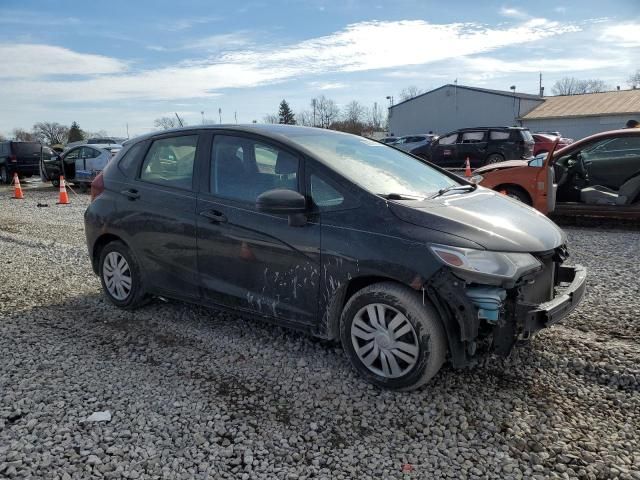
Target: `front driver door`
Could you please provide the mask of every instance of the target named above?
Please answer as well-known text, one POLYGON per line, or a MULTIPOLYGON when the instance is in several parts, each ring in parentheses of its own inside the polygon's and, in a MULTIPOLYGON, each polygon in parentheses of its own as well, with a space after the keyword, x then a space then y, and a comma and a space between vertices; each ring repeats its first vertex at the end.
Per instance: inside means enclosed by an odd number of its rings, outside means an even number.
POLYGON ((456 157, 456 142, 458 137, 458 133, 452 133, 438 139, 431 148, 431 153, 430 160, 437 165, 445 167, 455 167, 457 162, 456 157))
POLYGON ((304 226, 290 226, 288 216, 268 214, 256 211, 256 198, 269 189, 282 188, 304 192, 301 181, 302 157, 294 152, 261 137, 238 133, 231 135, 221 132, 213 135, 208 175, 201 180, 201 192, 198 197, 198 261, 203 297, 209 301, 288 322, 312 325, 316 320, 318 297, 318 276, 320 272, 320 224, 312 216, 304 226))
POLYGON ((460 139, 457 145, 457 149, 456 154, 459 167, 464 168, 466 164, 467 157, 469 159, 471 168, 477 168, 483 165, 487 152, 487 131, 466 131, 461 133, 460 139))

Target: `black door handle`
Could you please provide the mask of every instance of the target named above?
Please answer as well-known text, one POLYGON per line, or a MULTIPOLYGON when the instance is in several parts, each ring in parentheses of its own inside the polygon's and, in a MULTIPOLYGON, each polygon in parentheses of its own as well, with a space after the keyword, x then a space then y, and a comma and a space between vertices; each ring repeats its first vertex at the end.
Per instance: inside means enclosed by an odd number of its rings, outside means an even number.
POLYGON ((209 219, 211 222, 216 223, 223 223, 227 222, 227 218, 222 212, 215 210, 207 210, 199 212, 201 213, 198 214, 209 219))
POLYGON ((139 198, 140 194, 136 191, 138 190, 131 189, 127 189, 129 190, 122 190, 120 193, 127 197, 131 200, 135 200, 139 198))

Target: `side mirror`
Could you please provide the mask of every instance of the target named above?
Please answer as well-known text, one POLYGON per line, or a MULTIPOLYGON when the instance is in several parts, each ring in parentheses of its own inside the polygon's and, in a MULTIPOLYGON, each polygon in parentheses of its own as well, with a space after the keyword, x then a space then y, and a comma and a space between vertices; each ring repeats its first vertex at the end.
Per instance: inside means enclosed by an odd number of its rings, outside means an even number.
POLYGON ((305 214, 307 210, 307 203, 305 197, 299 193, 288 189, 273 189, 260 194, 256 201, 256 206, 258 211, 266 213, 279 214, 284 214, 289 216, 289 226, 304 226, 307 222, 307 218, 305 214))

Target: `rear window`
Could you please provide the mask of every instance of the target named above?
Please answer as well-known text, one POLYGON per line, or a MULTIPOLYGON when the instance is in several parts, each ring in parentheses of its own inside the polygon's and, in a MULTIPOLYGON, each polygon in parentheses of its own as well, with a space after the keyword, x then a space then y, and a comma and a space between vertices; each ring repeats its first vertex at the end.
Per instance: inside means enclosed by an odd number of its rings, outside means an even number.
POLYGON ((533 142, 534 140, 529 130, 522 130, 520 131, 523 139, 524 140, 528 142, 533 142))
POLYGON ((17 143, 13 143, 13 148, 15 155, 31 155, 35 153, 40 153, 42 147, 40 143, 27 143, 19 142, 21 143, 15 142, 17 143))
POLYGON ((141 155, 143 149, 147 142, 142 141, 132 146, 124 155, 120 160, 118 164, 119 169, 128 177, 135 177, 137 170, 138 161, 141 155))

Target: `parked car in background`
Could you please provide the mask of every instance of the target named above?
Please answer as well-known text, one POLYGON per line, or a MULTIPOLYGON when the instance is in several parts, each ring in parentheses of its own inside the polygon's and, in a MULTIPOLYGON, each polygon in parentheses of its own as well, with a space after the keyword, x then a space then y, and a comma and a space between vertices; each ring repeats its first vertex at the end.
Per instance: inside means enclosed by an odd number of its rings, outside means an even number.
POLYGON ((48 157, 53 156, 53 151, 48 147, 44 146, 38 142, 2 141, 0 144, 0 183, 10 184, 14 173, 18 173, 20 178, 24 177, 28 178, 39 174, 39 168, 41 155, 48 157))
POLYGON ((43 157, 42 166, 42 176, 46 181, 50 181, 55 186, 59 186, 59 179, 60 175, 64 175, 66 181, 77 184, 84 187, 88 187, 97 174, 103 169, 110 160, 123 146, 119 144, 93 144, 91 145, 79 145, 67 150, 61 154, 53 154, 47 157, 43 157))
POLYGON ((529 162, 515 161, 493 164, 473 171, 481 185, 504 192, 545 213, 572 214, 640 218, 640 129, 624 129, 600 133, 585 138, 546 155, 539 155, 529 162))
POLYGON ((398 137, 394 136, 386 136, 388 137, 384 137, 379 140, 381 143, 390 144, 396 142, 398 139, 398 137))
POLYGON ((566 236, 553 222, 529 207, 432 166, 412 156, 363 137, 323 129, 267 125, 192 127, 155 133, 128 142, 121 153, 92 183, 92 202, 85 212, 85 231, 90 259, 108 300, 122 308, 137 308, 152 294, 228 309, 300 329, 325 339, 340 340, 355 369, 369 381, 384 388, 410 390, 429 381, 447 360, 457 367, 471 365, 480 343, 505 356, 515 344, 565 317, 582 299, 586 274, 584 268, 566 266, 566 236))
POLYGON ((562 137, 558 135, 545 134, 539 133, 533 133, 532 136, 534 140, 534 150, 533 155, 536 156, 540 154, 545 154, 549 152, 554 144, 556 139, 559 139, 558 143, 556 148, 561 148, 570 144, 573 143, 573 139, 567 138, 562 137))
POLYGON ((500 162, 509 159, 527 159, 533 156, 534 141, 528 129, 520 127, 478 127, 463 129, 448 133, 436 139, 427 146, 419 150, 416 154, 442 167, 449 168, 464 168, 467 158, 469 159, 471 167, 476 168, 488 164, 500 162))
POLYGON ((410 153, 416 154, 421 151, 429 145, 436 136, 429 134, 421 134, 417 135, 412 135, 399 137, 396 141, 392 143, 394 147, 410 153))

